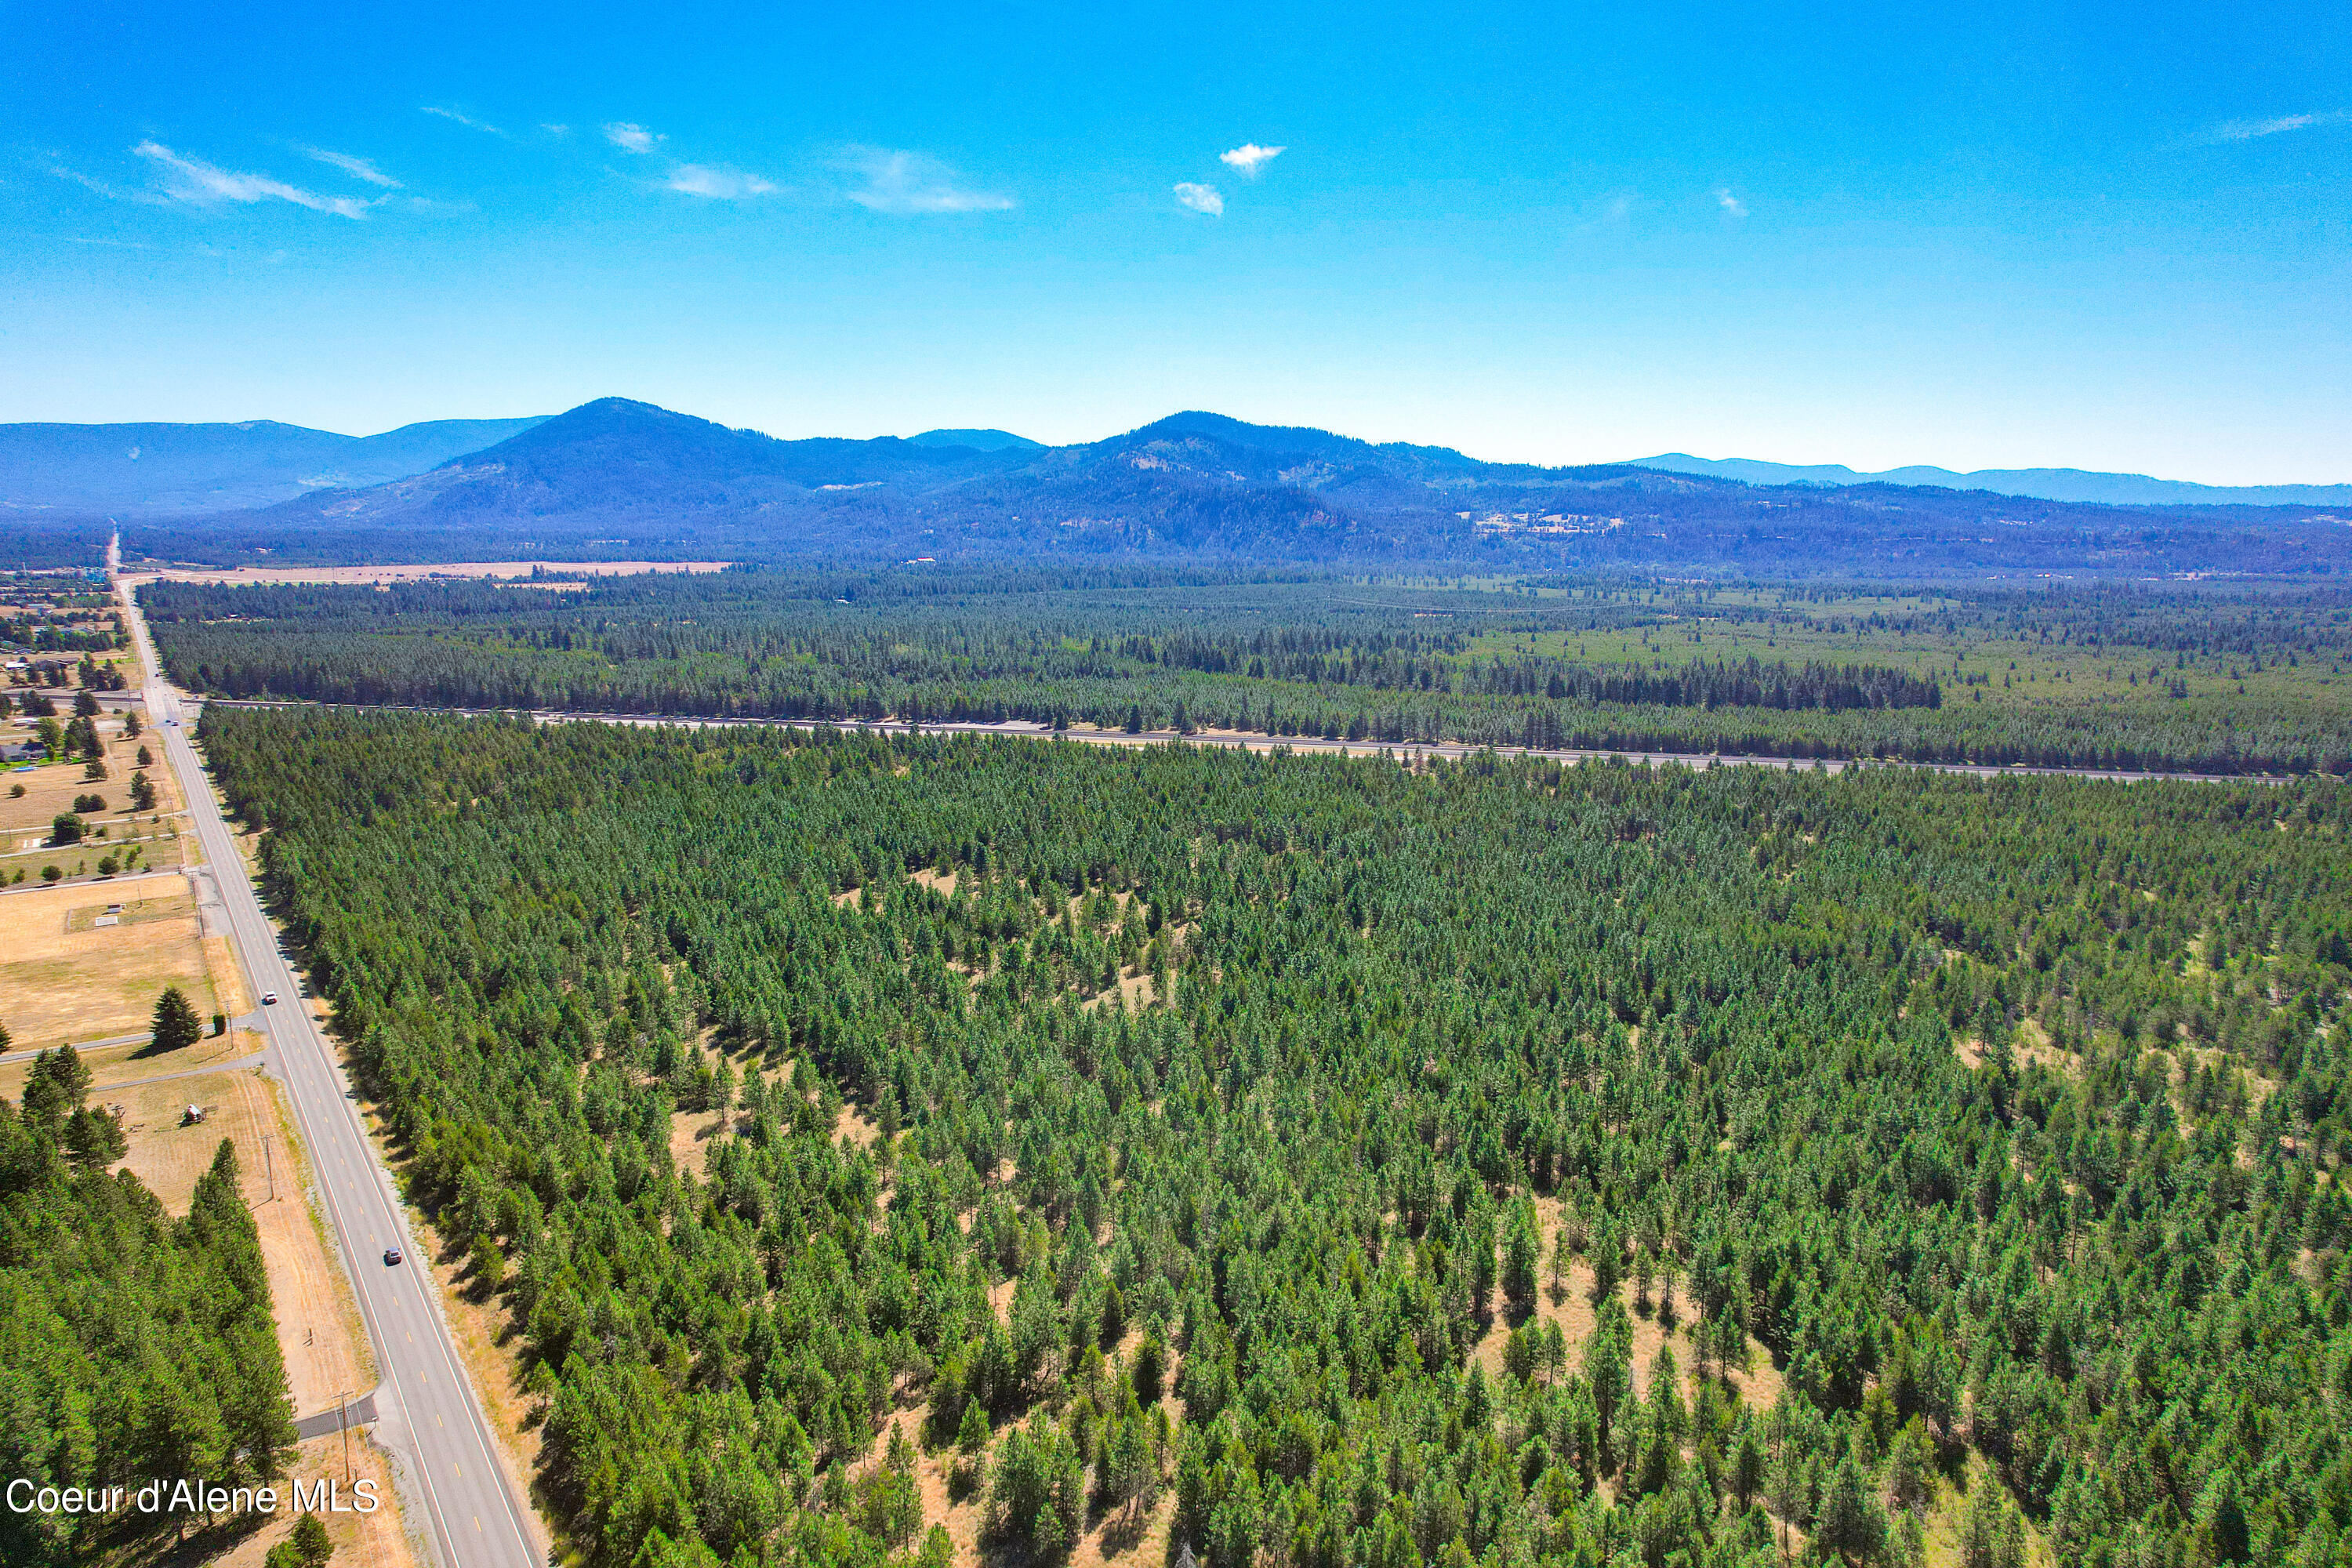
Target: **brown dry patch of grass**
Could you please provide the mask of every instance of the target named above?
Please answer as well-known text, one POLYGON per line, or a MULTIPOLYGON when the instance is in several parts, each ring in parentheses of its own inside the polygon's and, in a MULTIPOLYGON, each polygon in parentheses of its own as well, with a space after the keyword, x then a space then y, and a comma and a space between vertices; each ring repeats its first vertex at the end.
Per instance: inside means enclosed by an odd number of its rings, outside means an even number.
MULTIPOLYGON (((205 970, 213 987, 215 1009, 234 1018, 251 1011, 256 1004, 246 984, 244 967, 238 963, 229 937, 223 935, 200 939, 205 970)), ((329 1010, 318 1007, 313 1014, 323 1021, 329 1010)))
POLYGON ((66 922, 67 934, 77 934, 101 929, 96 922, 112 912, 115 928, 148 924, 194 913, 194 895, 163 893, 158 896, 111 902, 92 902, 68 910, 66 922))
POLYGON ((14 893, 0 900, 0 950, 10 956, 0 966, 0 1012, 17 1048, 39 1048, 74 1039, 103 1038, 144 1028, 156 998, 168 984, 179 984, 201 1015, 219 1009, 198 942, 194 911, 138 925, 79 931, 66 930, 71 911, 92 901, 88 885, 14 893))
POLYGON ((376 1385, 378 1374, 348 1279, 325 1244, 325 1224, 316 1205, 316 1182, 280 1084, 264 1079, 262 1083, 276 1120, 276 1198, 271 1198, 267 1161, 239 1147, 241 1185, 254 1213, 267 1268, 280 1350, 298 1415, 307 1415, 328 1407, 345 1393, 357 1396, 376 1385))
MULTIPOLYGON (((348 1445, 352 1481, 373 1480, 380 1506, 372 1513, 320 1513, 335 1549, 332 1560, 338 1568, 416 1568, 432 1561, 429 1552, 408 1532, 396 1503, 391 1458, 365 1432, 354 1432, 348 1445)), ((259 1568, 270 1548, 290 1535, 299 1517, 289 1505, 286 1487, 280 1484, 278 1513, 232 1549, 211 1559, 211 1568, 259 1568)), ((288 1474, 307 1483, 331 1478, 338 1482, 338 1497, 348 1500, 353 1493, 340 1484, 345 1474, 345 1442, 341 1436, 330 1435, 303 1443, 288 1474)))
POLYGON ((726 1128, 728 1119, 725 1113, 677 1111, 671 1115, 669 1148, 673 1163, 678 1170, 700 1179, 706 1173, 709 1145, 726 1128))
POLYGON ((836 1143, 845 1141, 871 1152, 878 1142, 880 1131, 878 1124, 855 1105, 844 1104, 835 1121, 832 1136, 836 1143))
POLYGON ((1153 1509, 1131 1522, 1122 1510, 1113 1510, 1087 1530, 1072 1554, 1073 1568, 1098 1568, 1114 1563, 1139 1568, 1166 1562, 1176 1499, 1173 1485, 1164 1485, 1153 1509))
POLYGON ((2013 1049, 2018 1061, 2042 1067, 2063 1076, 2078 1076, 2081 1069, 2080 1058, 2053 1044, 2047 1030, 2038 1020, 2028 1018, 2020 1026, 2021 1038, 2013 1049))
MULTIPOLYGON (((2037 1020, 2026 1019, 2020 1025, 2019 1037, 2011 1045, 2012 1059, 2021 1065, 2037 1065, 2065 1076, 2077 1076, 2081 1065, 2078 1058, 2051 1044, 2047 1032, 2037 1020)), ((1990 1049, 1981 1037, 1968 1035, 1955 1039, 1954 1054, 1961 1063, 1971 1069, 1979 1068, 1990 1059, 1990 1049)))
MULTIPOLYGON (((107 1103, 122 1105, 129 1152, 121 1167, 129 1170, 176 1215, 186 1213, 196 1180, 207 1170, 223 1138, 234 1143, 247 1202, 268 1194, 262 1136, 273 1139, 272 1156, 282 1162, 286 1155, 271 1086, 257 1072, 246 1069, 126 1087, 104 1098, 107 1103), (183 1110, 190 1105, 203 1106, 208 1114, 202 1123, 183 1125, 183 1110)), ((292 1173, 281 1168, 278 1180, 280 1194, 292 1190, 292 1173)))
POLYGON ((946 1528, 951 1543, 951 1562, 960 1568, 971 1568, 981 1561, 978 1539, 985 1516, 985 1489, 978 1488, 967 1494, 960 1503, 955 1501, 949 1482, 950 1473, 962 1459, 953 1448, 922 1457, 918 1465, 918 1484, 923 1510, 923 1524, 916 1538, 917 1545, 934 1523, 946 1528))
POLYGON ((1079 1005, 1082 1009, 1093 1009, 1113 1002, 1120 1007, 1136 1010, 1149 1008, 1158 1000, 1155 984, 1149 971, 1122 970, 1118 985, 1085 999, 1079 1005))
POLYGON ((951 869, 944 874, 929 868, 910 874, 909 881, 937 892, 944 898, 952 898, 959 881, 960 871, 951 869))
MULTIPOLYGON (((1528 1322, 1558 1322, 1568 1352, 1567 1373, 1579 1370, 1582 1348, 1598 1323, 1592 1295, 1596 1276, 1583 1261, 1572 1262, 1565 1289, 1556 1297, 1549 1281, 1549 1259, 1558 1234, 1561 1206, 1558 1199, 1538 1198, 1537 1205, 1544 1262, 1535 1315, 1528 1322)), ((1634 1310, 1634 1289, 1629 1280, 1621 1284, 1617 1294, 1633 1328, 1630 1355, 1635 1390, 1646 1399, 1657 1351, 1671 1342, 1680 1374, 1680 1387, 1686 1407, 1695 1399, 1698 1384, 1694 1331, 1698 1321, 1694 1306, 1678 1294, 1677 1305, 1683 1316, 1670 1337, 1654 1315, 1644 1316, 1634 1310)), ((1751 1408, 1769 1410, 1780 1399, 1784 1384, 1765 1346, 1751 1335, 1748 1340, 1749 1371, 1719 1375, 1751 1408)), ((1500 1312, 1473 1352, 1490 1378, 1500 1377, 1510 1326, 1500 1312)))
POLYGON ((710 1142, 723 1131, 728 1119, 725 1113, 680 1111, 672 1113, 669 1139, 669 1151, 676 1168, 700 1180, 706 1173, 710 1142))

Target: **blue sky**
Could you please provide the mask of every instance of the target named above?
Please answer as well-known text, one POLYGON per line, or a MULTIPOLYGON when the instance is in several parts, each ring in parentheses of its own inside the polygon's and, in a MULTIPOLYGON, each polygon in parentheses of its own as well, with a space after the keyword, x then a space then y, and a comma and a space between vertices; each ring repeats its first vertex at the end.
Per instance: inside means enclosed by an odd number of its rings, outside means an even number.
POLYGON ((13 0, 0 75, 0 420, 279 419, 361 433, 426 417, 541 414, 614 393, 791 437, 994 424, 1053 442, 1094 438, 1188 406, 1527 460, 1590 461, 1669 450, 1873 467, 2074 465, 2221 482, 2352 480, 2352 7, 2339 4, 1505 7, 978 5, 46 5, 13 0))

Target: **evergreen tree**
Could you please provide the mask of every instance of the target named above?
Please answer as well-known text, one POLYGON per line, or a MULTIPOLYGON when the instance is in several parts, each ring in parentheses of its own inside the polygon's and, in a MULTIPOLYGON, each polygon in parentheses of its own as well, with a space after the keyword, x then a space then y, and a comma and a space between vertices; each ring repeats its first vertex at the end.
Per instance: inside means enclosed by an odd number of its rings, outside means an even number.
POLYGON ((151 1049, 157 1052, 175 1050, 194 1044, 203 1037, 203 1025, 195 1010, 180 988, 168 985, 158 997, 151 1019, 151 1049))

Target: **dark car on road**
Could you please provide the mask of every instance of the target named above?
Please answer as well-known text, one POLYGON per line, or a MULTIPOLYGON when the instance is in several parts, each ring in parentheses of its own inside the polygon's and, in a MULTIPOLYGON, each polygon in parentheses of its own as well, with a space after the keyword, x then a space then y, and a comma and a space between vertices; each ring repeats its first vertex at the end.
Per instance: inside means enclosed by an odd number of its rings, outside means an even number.
POLYGON ((403 1260, 403 1254, 400 1248, 395 1246, 385 1248, 383 1260, 387 1267, 400 1265, 403 1260))

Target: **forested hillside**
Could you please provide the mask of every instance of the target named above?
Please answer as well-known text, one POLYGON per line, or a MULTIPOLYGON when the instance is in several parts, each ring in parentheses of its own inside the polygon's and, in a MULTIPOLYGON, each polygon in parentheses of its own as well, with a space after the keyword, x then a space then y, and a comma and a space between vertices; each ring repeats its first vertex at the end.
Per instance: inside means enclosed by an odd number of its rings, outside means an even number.
POLYGON ((185 1530, 203 1515, 133 1510, 93 1521, 34 1511, 29 1505, 41 1488, 124 1487, 202 1478, 225 1488, 251 1487, 281 1474, 296 1436, 255 1223, 237 1190, 236 1153, 225 1139, 184 1218, 175 1220, 131 1173, 108 1172, 123 1152, 122 1130, 108 1110, 86 1104, 90 1075, 68 1046, 38 1058, 18 1104, 0 1096, 0 1481, 29 1480, 25 1511, 0 1510, 0 1563, 29 1568, 91 1560, 97 1548, 185 1530))
POLYGON ((943 1559, 904 1452, 872 1453, 886 1415, 910 1401, 932 1443, 961 1447, 991 1508, 987 1551, 1045 1563, 1150 1518, 1208 1564, 1777 1564, 1789 1552, 1862 1560, 2122 1564, 2341 1562, 2352 1513, 2352 1313, 2343 1184, 2352 888, 2342 784, 2120 785, 1475 762, 1412 774, 1385 761, 742 731, 669 731, 343 711, 208 710, 202 736, 362 1065, 386 1100, 414 1194, 510 1316, 547 1412, 545 1488, 581 1560, 599 1568, 943 1559), (731 1110, 698 1173, 672 1156, 676 1116, 731 1110))
POLYGON ((2032 591, 1705 586, 1636 579, 1556 578, 1484 585, 1045 564, 987 573, 766 573, 599 579, 572 591, 463 583, 373 587, 228 587, 157 581, 141 592, 168 670, 181 683, 226 697, 751 717, 1003 721, 1575 748, 1706 752, 2243 773, 2352 770, 2352 597, 2336 590, 2261 593, 2098 587, 2032 591))
MULTIPOLYGON (((2328 581, 2352 569, 2352 539, 2334 512, 2305 505, 2097 506, 1921 486, 1766 487, 1625 464, 1556 467, 1483 461, 1444 447, 1366 442, 1313 428, 1258 426, 1202 412, 1181 413, 1101 441, 1060 447, 973 447, 900 440, 777 439, 624 398, 600 398, 432 468, 358 489, 319 490, 275 506, 197 518, 126 518, 125 558, 237 563, 436 562, 521 559, 881 563, 927 557, 965 565, 1058 553, 1113 561, 1396 564, 1441 563, 1483 571, 1579 570, 1821 578, 1866 573, 1912 581, 2085 573, 2141 578, 2207 574, 2328 581)), ((36 535, 95 521, 59 511, 30 526, 36 535)))

